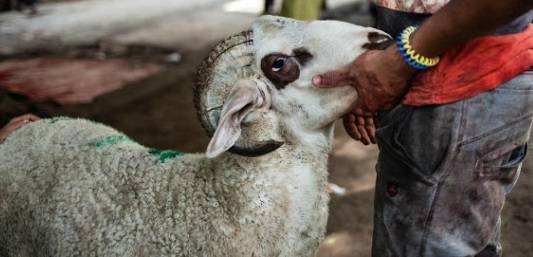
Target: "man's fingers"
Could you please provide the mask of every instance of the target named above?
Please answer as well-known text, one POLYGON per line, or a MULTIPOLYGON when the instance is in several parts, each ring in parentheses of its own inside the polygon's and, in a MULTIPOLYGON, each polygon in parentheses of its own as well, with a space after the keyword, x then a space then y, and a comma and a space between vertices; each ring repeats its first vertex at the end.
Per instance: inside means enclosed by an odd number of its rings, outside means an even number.
POLYGON ((0 142, 4 141, 12 132, 26 124, 25 120, 21 120, 13 121, 13 120, 4 127, 0 129, 0 142))
POLYGON ((374 118, 372 117, 366 117, 365 124, 366 125, 365 128, 366 132, 369 137, 370 141, 372 144, 376 144, 375 133, 375 129, 374 118))
POLYGON ((12 132, 13 131, 23 126, 29 122, 28 120, 22 119, 20 120, 14 121, 9 123, 9 124, 5 126, 6 131, 12 132))
POLYGON ((360 141, 365 145, 367 145, 371 143, 371 141, 369 136, 367 133, 366 129, 365 118, 361 116, 358 116, 356 117, 357 121, 357 126, 358 130, 361 135, 361 139, 360 141))
POLYGON ((349 136, 356 140, 360 140, 361 138, 361 136, 356 126, 355 119, 355 117, 352 113, 345 115, 343 119, 343 124, 345 129, 349 136))
POLYGON ((14 118, 12 118, 9 122, 9 123, 13 123, 21 121, 28 119, 25 116, 27 115, 20 115, 22 116, 18 116, 14 118))
POLYGON ((375 114, 373 113, 368 112, 363 108, 359 106, 357 106, 352 112, 355 116, 359 117, 357 121, 358 124, 362 126, 362 129, 366 130, 365 131, 365 135, 369 136, 368 137, 368 143, 376 144, 375 134, 375 130, 376 126, 375 122, 375 114))
POLYGON ((36 121, 42 119, 36 115, 29 113, 31 114, 27 114, 29 120, 32 121, 36 121))
POLYGON ((39 117, 33 114, 29 113, 27 114, 26 114, 13 118, 10 122, 26 121, 30 122, 31 121, 35 121, 40 119, 39 117))
POLYGON ((14 131, 24 126, 29 123, 40 119, 39 117, 33 114, 26 114, 14 118, 9 121, 9 123, 2 128, 0 130, 0 142, 4 140, 6 138, 14 131))
POLYGON ((345 129, 350 136, 354 139, 360 141, 365 145, 372 144, 376 144, 375 132, 376 128, 374 119, 375 115, 367 112, 363 112, 362 110, 355 109, 343 117, 343 122, 345 129))
POLYGON ((352 85, 355 81, 351 78, 350 74, 350 70, 347 68, 343 68, 335 71, 326 72, 326 73, 314 76, 312 80, 313 85, 320 88, 325 88, 345 86, 349 85, 354 86, 356 85, 352 85))
POLYGON ((361 137, 360 141, 365 145, 367 145, 371 143, 370 139, 368 135, 364 126, 365 125, 357 125, 358 131, 361 135, 361 137))

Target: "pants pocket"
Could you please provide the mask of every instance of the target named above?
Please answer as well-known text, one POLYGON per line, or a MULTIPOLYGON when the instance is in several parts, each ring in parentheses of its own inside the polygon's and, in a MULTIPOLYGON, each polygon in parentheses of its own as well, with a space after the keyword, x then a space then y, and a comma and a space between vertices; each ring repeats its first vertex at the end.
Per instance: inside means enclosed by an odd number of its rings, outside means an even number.
POLYGON ((506 191, 510 191, 511 187, 515 184, 520 172, 521 165, 527 154, 527 142, 529 138, 529 134, 531 122, 531 117, 520 121, 510 126, 495 133, 495 136, 491 136, 480 142, 474 144, 483 146, 477 152, 476 166, 474 172, 476 179, 483 181, 499 181, 505 187, 506 191))
POLYGON ((480 178, 484 178, 494 180, 501 180, 506 181, 510 180, 512 181, 516 175, 517 171, 520 167, 527 154, 527 142, 525 144, 515 147, 510 150, 504 148, 503 151, 498 150, 493 156, 489 155, 481 158, 481 161, 479 161, 478 175, 480 178))

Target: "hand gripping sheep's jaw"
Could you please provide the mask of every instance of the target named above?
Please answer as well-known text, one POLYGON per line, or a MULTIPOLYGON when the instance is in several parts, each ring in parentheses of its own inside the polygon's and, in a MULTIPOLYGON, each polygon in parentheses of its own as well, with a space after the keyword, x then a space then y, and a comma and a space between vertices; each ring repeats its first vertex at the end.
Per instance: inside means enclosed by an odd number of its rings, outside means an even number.
POLYGON ((336 21, 325 21, 303 22, 275 16, 264 16, 257 19, 252 26, 252 30, 235 35, 217 45, 199 69, 197 84, 195 91, 195 103, 201 123, 212 138, 207 151, 207 157, 215 157, 226 151, 245 156, 260 156, 276 150, 285 142, 296 143, 303 141, 312 142, 316 135, 324 134, 333 122, 354 106, 357 96, 356 90, 348 86, 329 89, 314 88, 311 81, 313 76, 348 64, 366 50, 382 48, 390 38, 387 34, 378 30, 336 21), (297 138, 302 135, 308 138, 297 138))

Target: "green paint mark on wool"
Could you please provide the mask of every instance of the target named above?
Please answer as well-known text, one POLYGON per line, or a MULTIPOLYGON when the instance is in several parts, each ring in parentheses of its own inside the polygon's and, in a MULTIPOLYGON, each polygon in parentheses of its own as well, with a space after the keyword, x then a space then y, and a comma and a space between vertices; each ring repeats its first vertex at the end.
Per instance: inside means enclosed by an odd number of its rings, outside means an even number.
POLYGON ((170 150, 164 150, 154 149, 150 149, 149 152, 151 154, 157 157, 158 157, 159 161, 163 163, 167 160, 175 158, 175 157, 183 155, 184 153, 176 151, 170 150))
POLYGON ((127 136, 118 134, 116 135, 111 135, 102 137, 92 142, 91 141, 91 145, 97 147, 97 148, 115 145, 116 144, 120 142, 124 142, 131 141, 127 136))

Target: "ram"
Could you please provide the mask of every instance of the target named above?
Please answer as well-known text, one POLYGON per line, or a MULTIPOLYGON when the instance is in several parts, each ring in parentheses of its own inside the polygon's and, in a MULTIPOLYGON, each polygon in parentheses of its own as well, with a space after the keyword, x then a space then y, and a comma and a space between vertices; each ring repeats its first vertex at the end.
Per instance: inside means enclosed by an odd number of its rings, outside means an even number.
POLYGON ((346 65, 369 47, 379 47, 388 36, 378 30, 332 21, 301 22, 284 18, 266 16, 254 21, 251 31, 232 36, 216 46, 199 70, 194 98, 200 121, 212 137, 205 154, 183 154, 178 152, 149 149, 134 142, 112 128, 82 119, 56 118, 40 120, 15 131, 0 146, 0 256, 8 257, 41 256, 199 256, 264 257, 268 256, 295 257, 314 256, 324 235, 328 212, 328 195, 326 191, 328 154, 331 149, 334 121, 351 108, 357 97, 356 91, 350 87, 323 89, 313 87, 311 81, 313 75, 346 65))

